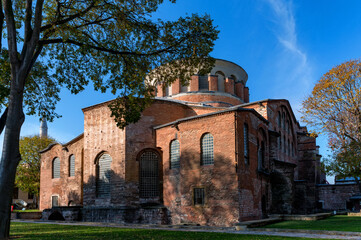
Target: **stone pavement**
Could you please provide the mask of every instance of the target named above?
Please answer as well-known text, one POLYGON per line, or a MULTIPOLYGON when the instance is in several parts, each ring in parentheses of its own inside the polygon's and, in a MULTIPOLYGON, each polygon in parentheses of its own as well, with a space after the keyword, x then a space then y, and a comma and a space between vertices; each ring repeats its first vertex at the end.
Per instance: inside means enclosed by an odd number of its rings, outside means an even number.
POLYGON ((309 238, 322 239, 357 239, 361 240, 361 232, 349 232, 331 231, 311 230, 279 229, 264 228, 250 229, 238 231, 233 227, 217 227, 203 226, 181 225, 168 225, 134 224, 101 223, 99 222, 80 222, 58 221, 27 220, 12 220, 12 222, 23 222, 36 223, 51 224, 68 225, 85 226, 104 227, 127 228, 152 229, 160 230, 177 231, 207 232, 213 232, 226 233, 239 234, 262 235, 272 236, 295 237, 309 238))

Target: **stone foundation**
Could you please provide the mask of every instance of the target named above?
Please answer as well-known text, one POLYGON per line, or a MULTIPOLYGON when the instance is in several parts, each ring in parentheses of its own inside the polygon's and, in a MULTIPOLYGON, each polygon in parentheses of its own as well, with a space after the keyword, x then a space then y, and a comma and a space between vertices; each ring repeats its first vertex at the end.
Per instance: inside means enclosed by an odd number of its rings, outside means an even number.
POLYGON ((43 211, 42 220, 58 220, 73 221, 96 222, 102 222, 121 223, 123 224, 128 223, 151 224, 169 224, 169 220, 168 213, 166 208, 162 206, 154 206, 152 207, 143 207, 139 208, 135 207, 88 207, 84 208, 80 207, 55 207, 51 209, 46 209, 43 211))

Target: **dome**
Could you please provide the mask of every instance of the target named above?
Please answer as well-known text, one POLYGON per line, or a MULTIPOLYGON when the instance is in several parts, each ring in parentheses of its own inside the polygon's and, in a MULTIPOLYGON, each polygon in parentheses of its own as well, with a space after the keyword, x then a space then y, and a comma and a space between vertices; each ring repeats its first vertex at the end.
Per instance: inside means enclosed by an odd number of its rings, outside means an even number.
POLYGON ((217 59, 214 66, 209 74, 204 76, 198 75, 192 76, 188 86, 182 86, 179 80, 177 80, 168 87, 160 86, 162 85, 157 86, 157 91, 156 96, 162 98, 173 99, 191 103, 199 103, 199 104, 217 107, 228 107, 249 102, 249 92, 248 87, 245 86, 248 79, 248 75, 244 69, 235 63, 225 60, 217 59))

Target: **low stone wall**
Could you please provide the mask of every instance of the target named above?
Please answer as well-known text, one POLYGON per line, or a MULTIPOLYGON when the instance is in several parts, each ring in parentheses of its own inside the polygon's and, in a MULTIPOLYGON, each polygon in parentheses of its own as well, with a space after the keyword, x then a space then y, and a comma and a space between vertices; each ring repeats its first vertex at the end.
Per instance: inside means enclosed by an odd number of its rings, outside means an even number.
POLYGON ((126 207, 114 207, 110 208, 92 207, 82 208, 82 221, 89 222, 103 222, 126 223, 130 223, 153 224, 168 224, 169 222, 167 210, 165 207, 148 207, 144 208, 126 207))
POLYGON ((72 207, 54 207, 51 209, 44 209, 43 212, 41 220, 57 220, 76 221, 80 221, 81 219, 81 211, 82 207, 78 206, 74 206, 72 207))
POLYGON ((347 216, 361 216, 361 212, 349 212, 348 211, 347 216))
POLYGON ((73 221, 96 222, 127 223, 154 224, 169 224, 168 212, 166 208, 162 206, 146 207, 127 207, 122 207, 59 207, 55 207, 51 209, 44 209, 42 216, 42 220, 58 220, 73 221))
POLYGON ((11 219, 41 219, 42 217, 42 212, 38 211, 40 212, 12 212, 11 215, 11 219))

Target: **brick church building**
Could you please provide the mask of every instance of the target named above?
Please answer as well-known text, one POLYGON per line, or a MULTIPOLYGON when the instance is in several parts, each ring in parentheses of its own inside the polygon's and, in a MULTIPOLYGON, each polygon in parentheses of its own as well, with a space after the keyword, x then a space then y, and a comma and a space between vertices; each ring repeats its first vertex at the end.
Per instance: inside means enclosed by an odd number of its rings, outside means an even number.
POLYGON ((59 207, 63 209, 76 209, 81 213, 77 219, 85 221, 103 221, 127 223, 164 223, 179 224, 186 223, 207 225, 230 226, 241 221, 264 218, 273 213, 289 214, 314 212, 318 203, 317 184, 323 183, 325 176, 319 173, 320 157, 315 139, 309 136, 305 127, 300 126, 287 99, 268 99, 249 103, 249 90, 246 85, 248 76, 243 68, 229 61, 218 60, 208 76, 192 76, 189 86, 182 86, 178 80, 168 87, 158 86, 155 100, 142 114, 141 118, 137 123, 129 125, 123 130, 119 129, 111 117, 107 102, 84 108, 84 133, 65 144, 53 144, 41 152, 40 210, 59 207))

